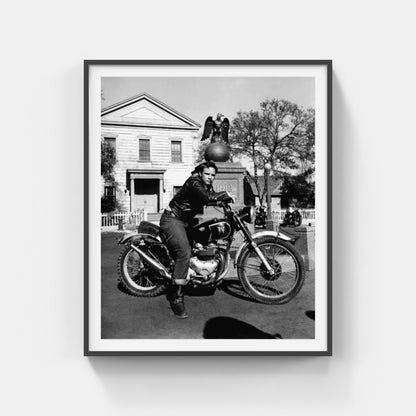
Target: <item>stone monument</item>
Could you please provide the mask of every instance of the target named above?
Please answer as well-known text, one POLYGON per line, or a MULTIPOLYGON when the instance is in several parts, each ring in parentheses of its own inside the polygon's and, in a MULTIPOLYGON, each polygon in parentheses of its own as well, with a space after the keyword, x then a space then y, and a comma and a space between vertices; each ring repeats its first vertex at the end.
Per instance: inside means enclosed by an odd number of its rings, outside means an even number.
MULTIPOLYGON (((210 144, 206 147, 204 155, 206 161, 214 161, 218 168, 218 171, 213 185, 215 192, 227 191, 236 197, 233 207, 238 208, 244 206, 244 175, 246 168, 239 163, 229 162, 230 153, 230 149, 228 137, 229 129, 229 120, 219 113, 215 120, 210 116, 206 120, 201 141, 210 139, 210 144)), ((215 217, 220 217, 221 213, 216 209, 212 207, 206 207, 200 220, 203 220, 215 217)))

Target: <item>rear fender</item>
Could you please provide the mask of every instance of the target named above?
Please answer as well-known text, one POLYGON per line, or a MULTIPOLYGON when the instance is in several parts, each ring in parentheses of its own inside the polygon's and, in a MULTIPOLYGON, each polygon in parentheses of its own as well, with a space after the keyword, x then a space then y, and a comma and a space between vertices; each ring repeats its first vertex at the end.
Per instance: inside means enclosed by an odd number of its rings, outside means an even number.
POLYGON ((118 244, 122 245, 135 240, 143 240, 148 241, 161 242, 161 241, 160 237, 145 233, 140 233, 135 232, 124 235, 118 242, 118 244))

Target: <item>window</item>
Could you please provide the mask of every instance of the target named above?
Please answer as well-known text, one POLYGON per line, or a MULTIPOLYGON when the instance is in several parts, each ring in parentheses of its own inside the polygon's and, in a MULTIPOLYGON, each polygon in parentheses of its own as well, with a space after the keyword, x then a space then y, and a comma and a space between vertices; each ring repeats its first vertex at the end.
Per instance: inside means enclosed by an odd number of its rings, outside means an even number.
POLYGON ((116 198, 115 186, 105 186, 104 189, 104 198, 108 200, 115 200, 116 198))
POLYGON ((171 161, 174 162, 182 162, 182 152, 181 141, 172 141, 171 144, 171 161))
POLYGON ((150 140, 148 139, 139 139, 139 160, 142 161, 150 161, 150 140))

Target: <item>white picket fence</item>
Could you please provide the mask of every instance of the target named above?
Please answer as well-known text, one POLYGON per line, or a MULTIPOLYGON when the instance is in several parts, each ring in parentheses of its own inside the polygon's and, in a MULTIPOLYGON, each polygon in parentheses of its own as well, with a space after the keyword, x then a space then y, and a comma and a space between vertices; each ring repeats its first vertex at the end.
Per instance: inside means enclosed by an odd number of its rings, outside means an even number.
POLYGON ((101 213, 101 227, 105 227, 116 226, 119 224, 120 220, 122 220, 123 224, 133 224, 138 225, 142 221, 147 219, 147 213, 143 210, 138 210, 134 212, 118 213, 101 213))
MULTIPOLYGON (((123 224, 132 224, 137 225, 144 220, 148 220, 147 213, 143 209, 134 212, 118 213, 101 213, 101 227, 105 227, 118 226, 120 219, 123 221, 123 224)), ((304 210, 299 210, 302 216, 302 223, 315 222, 315 209, 306 209, 304 210)), ((272 212, 272 218, 281 222, 283 221, 286 211, 284 210, 276 210, 272 212)), ((150 217, 148 221, 151 221, 150 217)))

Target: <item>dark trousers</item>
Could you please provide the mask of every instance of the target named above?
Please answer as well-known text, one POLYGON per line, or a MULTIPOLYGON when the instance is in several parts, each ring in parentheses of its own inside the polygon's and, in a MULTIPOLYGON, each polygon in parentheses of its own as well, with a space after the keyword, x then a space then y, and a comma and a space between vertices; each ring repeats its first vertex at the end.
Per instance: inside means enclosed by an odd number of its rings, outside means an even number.
POLYGON ((188 223, 180 220, 177 218, 168 214, 164 213, 161 218, 160 223, 160 227, 166 235, 167 237, 166 245, 172 258, 175 262, 173 276, 174 284, 179 285, 185 285, 188 272, 191 253, 191 249, 187 233, 188 229, 188 223))

